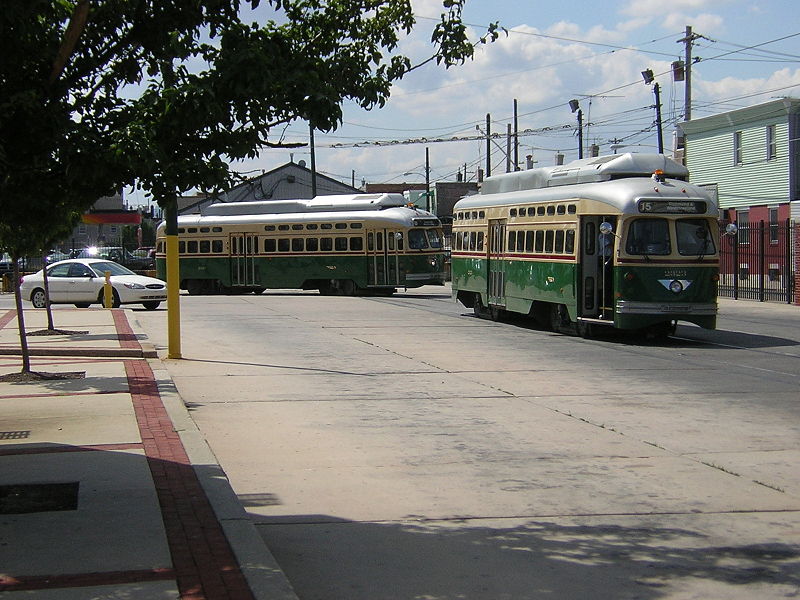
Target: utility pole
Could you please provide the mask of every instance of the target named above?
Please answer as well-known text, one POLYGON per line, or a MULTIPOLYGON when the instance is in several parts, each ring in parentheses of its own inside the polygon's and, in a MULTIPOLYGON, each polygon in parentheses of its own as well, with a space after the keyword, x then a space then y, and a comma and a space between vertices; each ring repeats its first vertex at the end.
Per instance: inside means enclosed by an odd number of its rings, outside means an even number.
POLYGON ((313 125, 310 125, 310 150, 311 172, 312 198, 317 196, 317 191, 316 170, 315 161, 315 152, 314 133, 314 129, 313 125))
POLYGON ((663 141, 662 122, 661 111, 660 88, 659 83, 654 83, 654 90, 656 105, 656 116, 657 132, 658 150, 659 154, 663 154, 664 150, 663 141))
POLYGON ((491 126, 490 115, 491 114, 487 113, 486 118, 486 171, 485 176, 487 177, 491 176, 491 148, 490 144, 491 140, 491 126))
POLYGON ((518 104, 517 99, 514 99, 513 104, 514 132, 514 171, 519 170, 519 145, 518 112, 518 104))
POLYGON ((425 149, 425 178, 426 192, 425 190, 426 198, 426 209, 430 210, 432 206, 432 202, 430 190, 430 170, 429 149, 427 146, 425 149))
POLYGON ((512 131, 512 127, 511 123, 508 123, 507 126, 506 154, 506 173, 511 172, 511 153, 512 131))
POLYGON ((684 110, 684 121, 691 121, 691 79, 692 55, 692 46, 694 41, 702 36, 692 32, 692 26, 686 26, 685 33, 685 37, 677 41, 679 43, 683 42, 685 45, 685 87, 684 110))

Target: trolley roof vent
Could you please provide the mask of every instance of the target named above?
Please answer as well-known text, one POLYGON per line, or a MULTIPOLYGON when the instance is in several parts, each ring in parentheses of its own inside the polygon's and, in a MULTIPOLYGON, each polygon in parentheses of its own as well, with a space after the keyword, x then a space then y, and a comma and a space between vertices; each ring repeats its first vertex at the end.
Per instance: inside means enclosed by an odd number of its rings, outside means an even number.
POLYGON ((504 174, 487 178, 483 183, 481 190, 482 195, 603 181, 631 177, 649 177, 657 170, 662 171, 665 177, 684 180, 688 178, 688 170, 684 166, 662 154, 648 154, 627 153, 623 154, 576 160, 566 164, 504 174))
POLYGON ((382 194, 363 194, 320 196, 310 199, 285 200, 220 203, 211 204, 202 210, 202 216, 218 216, 297 213, 378 210, 406 205, 407 201, 401 194, 380 193, 382 194))

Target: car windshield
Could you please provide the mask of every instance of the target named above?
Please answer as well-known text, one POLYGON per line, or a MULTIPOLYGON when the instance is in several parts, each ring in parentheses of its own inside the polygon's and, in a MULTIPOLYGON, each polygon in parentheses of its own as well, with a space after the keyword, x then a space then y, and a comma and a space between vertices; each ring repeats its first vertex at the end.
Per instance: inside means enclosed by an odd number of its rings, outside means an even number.
POLYGON ((701 256, 715 253, 714 243, 707 220, 701 219, 678 219, 676 223, 677 244, 680 255, 692 255, 701 256))
POLYGON ((668 223, 666 219, 636 219, 630 225, 628 229, 626 251, 629 255, 668 255, 671 251, 668 223))
POLYGON ((89 265, 100 277, 104 277, 104 274, 107 270, 112 276, 123 275, 135 275, 134 272, 114 262, 94 262, 89 265))

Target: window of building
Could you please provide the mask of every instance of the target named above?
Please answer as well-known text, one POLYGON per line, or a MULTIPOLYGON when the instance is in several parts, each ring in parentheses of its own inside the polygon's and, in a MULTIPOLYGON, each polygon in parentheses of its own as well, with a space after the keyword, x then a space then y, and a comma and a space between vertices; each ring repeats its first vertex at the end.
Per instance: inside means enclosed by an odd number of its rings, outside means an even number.
POLYGON ((777 244, 779 240, 778 207, 769 207, 769 236, 771 244, 777 244))
POLYGON ((750 231, 749 228, 749 210, 737 210, 736 215, 738 230, 737 235, 739 244, 748 244, 750 231))
POLYGON ((733 135, 733 161, 734 165, 741 165, 743 160, 742 141, 742 131, 735 131, 733 135))
POLYGON ((777 155, 776 134, 776 125, 767 125, 765 130, 766 140, 766 160, 771 160, 775 159, 777 155))

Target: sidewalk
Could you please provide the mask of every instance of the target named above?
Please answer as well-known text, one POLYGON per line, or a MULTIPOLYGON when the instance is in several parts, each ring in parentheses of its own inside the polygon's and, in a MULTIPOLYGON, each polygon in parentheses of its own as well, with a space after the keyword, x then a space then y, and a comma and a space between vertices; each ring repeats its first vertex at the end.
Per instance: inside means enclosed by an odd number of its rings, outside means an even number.
MULTIPOLYGON (((131 327, 123 309, 60 309, 55 312, 56 328, 73 333, 28 337, 33 371, 73 376, 29 382, 0 381, 0 599, 84 600, 89 599, 296 600, 295 594, 250 521, 204 439, 200 435, 151 345, 131 327)), ((0 314, 0 376, 20 372, 21 366, 15 310, 0 314)), ((25 310, 27 332, 46 328, 46 311, 25 310)))

